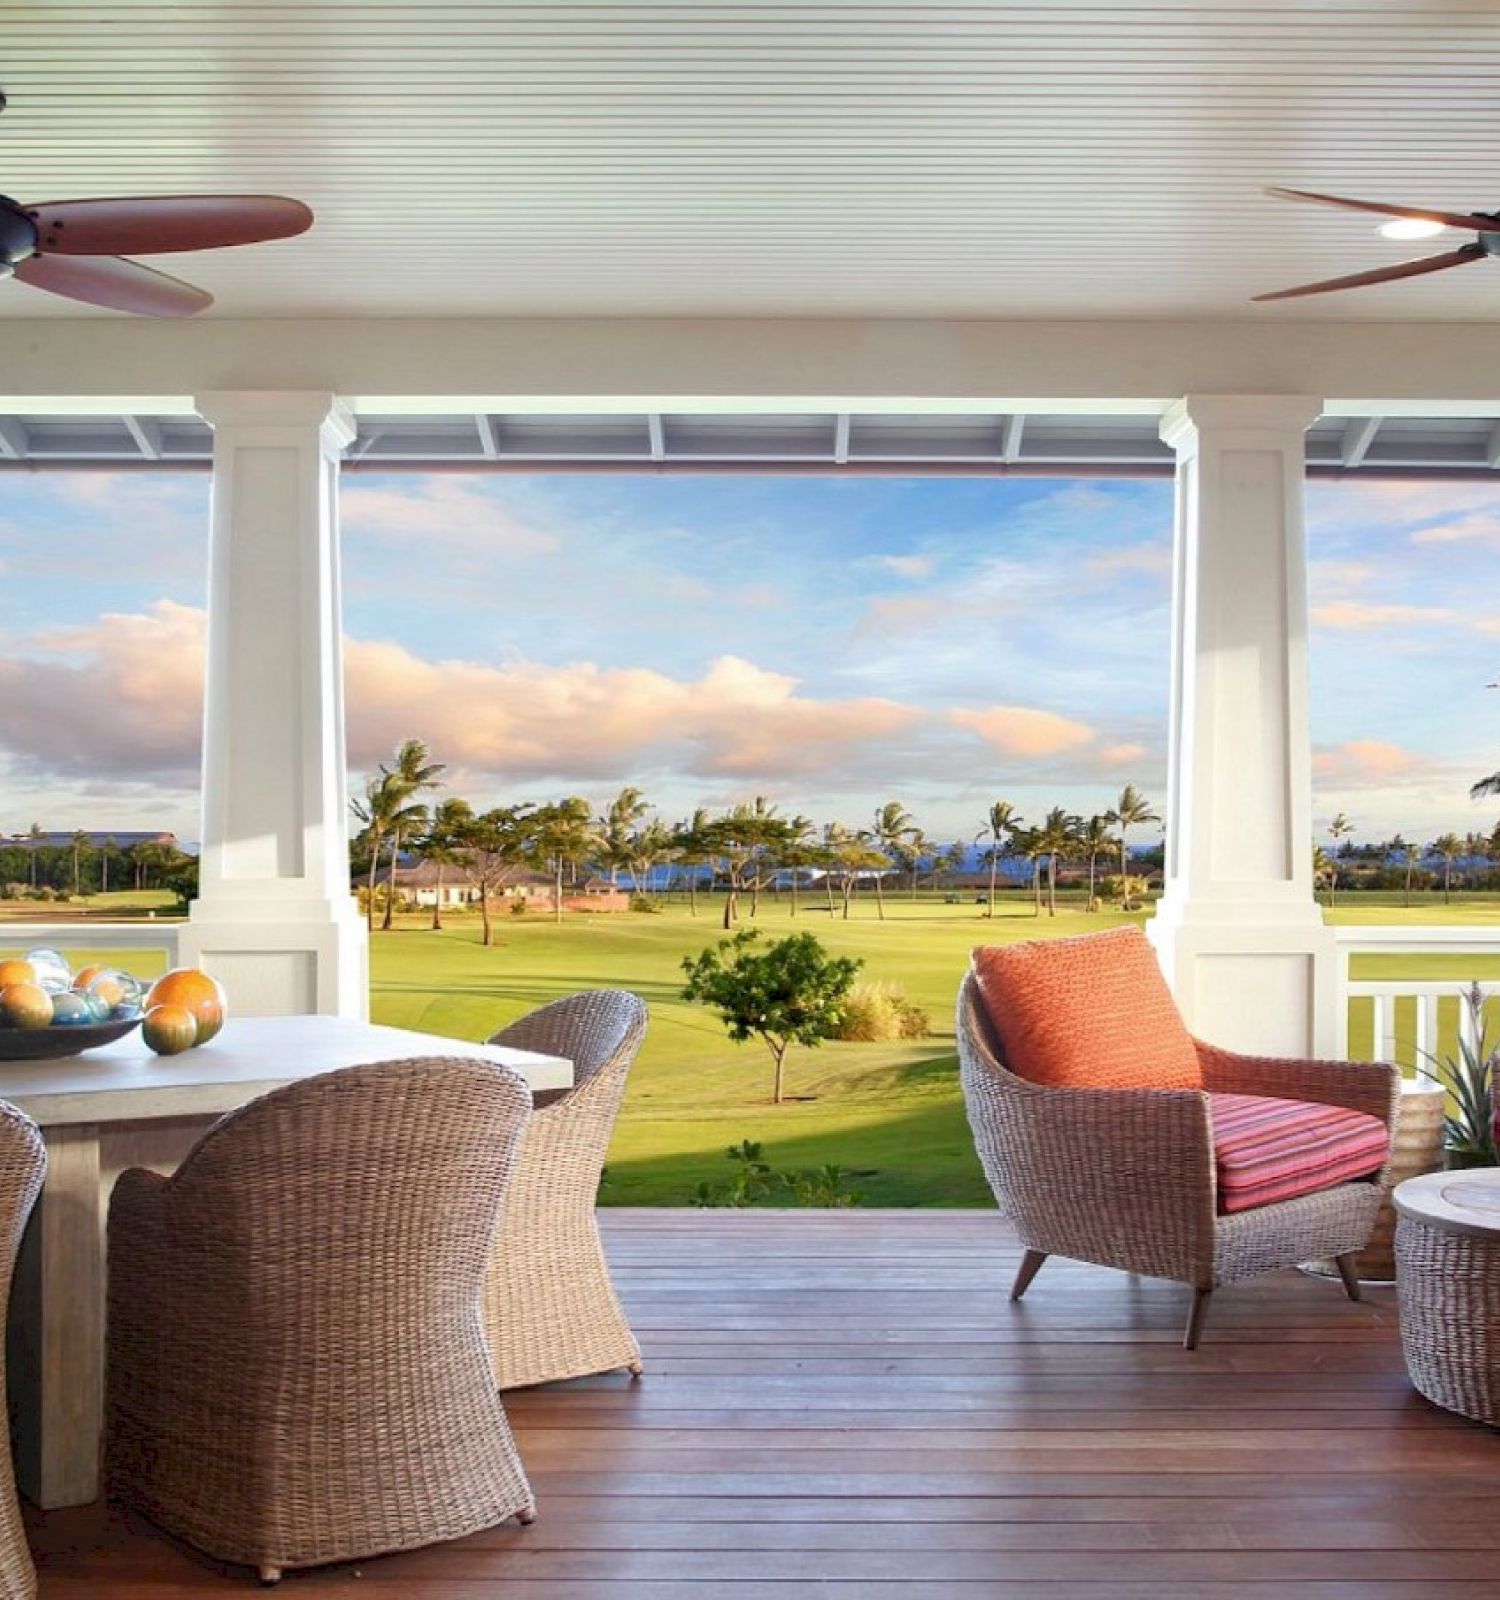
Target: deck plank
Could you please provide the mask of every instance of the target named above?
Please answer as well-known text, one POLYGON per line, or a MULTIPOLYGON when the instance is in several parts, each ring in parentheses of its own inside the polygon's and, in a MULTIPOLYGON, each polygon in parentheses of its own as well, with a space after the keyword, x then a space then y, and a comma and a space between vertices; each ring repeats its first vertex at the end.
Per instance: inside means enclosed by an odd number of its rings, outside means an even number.
MULTIPOLYGON (((1185 1299, 1179 1286, 1051 1261, 1019 1307, 1004 1292, 1020 1251, 1000 1220, 988 1212, 802 1213, 610 1211, 604 1221, 620 1289, 642 1340, 648 1375, 638 1384, 618 1374, 512 1394, 506 1403, 541 1506, 535 1526, 495 1528, 449 1545, 291 1577, 285 1592, 341 1600, 792 1600, 814 1590, 822 1598, 1093 1600, 1410 1600, 1491 1595, 1500 1534, 1500 1436, 1427 1406, 1406 1383, 1389 1291, 1351 1305, 1332 1283, 1291 1272, 1219 1293, 1199 1352, 1177 1346, 1185 1299)), ((245 1591, 247 1574, 194 1556, 128 1513, 93 1507, 29 1518, 46 1600, 154 1600, 245 1591)))

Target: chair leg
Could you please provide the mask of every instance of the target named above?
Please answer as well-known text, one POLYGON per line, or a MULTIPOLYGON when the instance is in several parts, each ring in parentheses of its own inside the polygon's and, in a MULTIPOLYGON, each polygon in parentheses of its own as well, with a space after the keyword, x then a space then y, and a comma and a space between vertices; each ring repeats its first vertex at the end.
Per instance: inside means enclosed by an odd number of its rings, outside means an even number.
POLYGON ((533 1504, 523 1507, 515 1513, 517 1521, 521 1526, 529 1526, 537 1520, 537 1508, 533 1504))
POLYGON ((1011 1301, 1019 1301, 1047 1258, 1047 1253, 1032 1249, 1027 1249, 1020 1264, 1010 1292, 1011 1301))
POLYGON ((1196 1287, 1193 1292, 1194 1297, 1189 1313, 1183 1341, 1183 1348, 1191 1352, 1197 1348, 1212 1291, 1211 1287, 1196 1287))
POLYGON ((268 1587, 278 1584, 282 1577, 282 1568, 268 1564, 263 1564, 258 1567, 257 1577, 260 1584, 268 1587))
POLYGON ((1361 1290, 1356 1271, 1357 1253, 1349 1252, 1338 1256, 1334 1259, 1349 1300, 1357 1302, 1361 1300, 1361 1290))

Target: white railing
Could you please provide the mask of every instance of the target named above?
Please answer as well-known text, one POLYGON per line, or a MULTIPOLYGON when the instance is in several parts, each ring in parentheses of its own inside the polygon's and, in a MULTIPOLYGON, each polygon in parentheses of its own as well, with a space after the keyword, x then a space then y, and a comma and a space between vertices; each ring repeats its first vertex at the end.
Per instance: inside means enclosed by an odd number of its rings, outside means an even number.
POLYGON ((62 922, 0 921, 0 955, 18 955, 29 949, 48 947, 63 951, 116 952, 138 951, 161 955, 167 968, 177 965, 179 922, 148 919, 129 922, 91 922, 86 919, 62 922))
POLYGON ((1475 980, 1488 992, 1500 990, 1500 927, 1491 930, 1461 927, 1339 927, 1334 930, 1338 948, 1337 1050, 1340 1057, 1350 1056, 1351 1036, 1363 1035, 1362 1014, 1369 1015, 1369 1054, 1376 1059, 1399 1061, 1408 1067, 1454 1047, 1458 1039, 1472 1035, 1472 1019, 1462 997, 1475 980), (1351 977, 1353 963, 1360 956, 1376 956, 1444 959, 1452 975, 1368 978, 1351 977))

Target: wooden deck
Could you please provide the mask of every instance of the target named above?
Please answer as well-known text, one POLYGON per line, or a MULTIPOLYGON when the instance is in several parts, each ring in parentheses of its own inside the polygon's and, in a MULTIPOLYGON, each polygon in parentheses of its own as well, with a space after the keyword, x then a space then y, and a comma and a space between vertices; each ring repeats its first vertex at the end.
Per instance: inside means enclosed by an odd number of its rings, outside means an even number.
MULTIPOLYGON (((508 1405, 541 1510, 532 1528, 502 1527, 449 1546, 287 1577, 280 1593, 350 1600, 702 1600, 1037 1597, 1047 1600, 1427 1600, 1500 1594, 1500 1435, 1434 1410, 1407 1387, 1389 1291, 1353 1306, 1335 1285, 1290 1273, 1218 1294, 1198 1353, 1178 1348, 1186 1292, 1169 1284, 1049 1261, 1021 1306, 1005 1299, 1018 1251, 999 1219, 986 1213, 748 1213, 680 1211, 608 1213, 609 1247, 648 1365, 639 1385, 618 1375, 510 1396, 508 1405)), ((33 1520, 44 1600, 149 1600, 252 1591, 252 1580, 183 1551, 141 1524, 95 1508, 33 1520)))

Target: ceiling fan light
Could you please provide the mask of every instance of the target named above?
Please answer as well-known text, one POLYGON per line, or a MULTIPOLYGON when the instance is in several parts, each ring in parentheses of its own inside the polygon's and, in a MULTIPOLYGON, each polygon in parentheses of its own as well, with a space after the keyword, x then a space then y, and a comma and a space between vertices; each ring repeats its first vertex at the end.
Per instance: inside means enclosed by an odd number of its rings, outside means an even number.
POLYGON ((1445 225, 1439 222, 1418 218, 1403 218, 1387 221, 1378 227, 1377 232, 1386 239, 1401 241, 1421 240, 1434 237, 1446 231, 1445 225))

